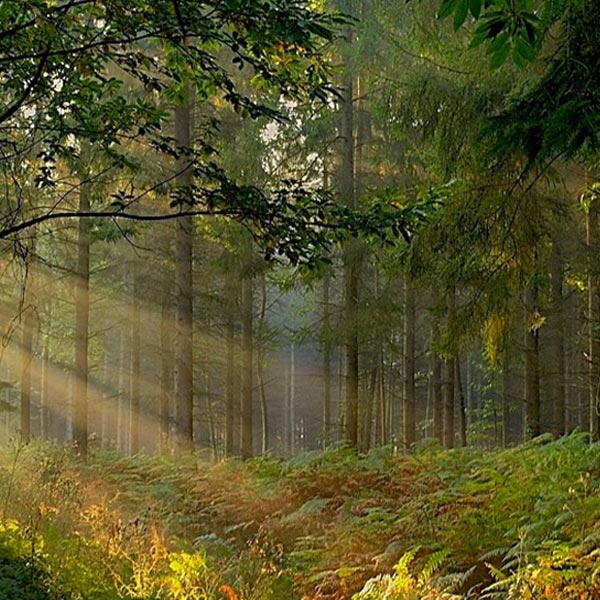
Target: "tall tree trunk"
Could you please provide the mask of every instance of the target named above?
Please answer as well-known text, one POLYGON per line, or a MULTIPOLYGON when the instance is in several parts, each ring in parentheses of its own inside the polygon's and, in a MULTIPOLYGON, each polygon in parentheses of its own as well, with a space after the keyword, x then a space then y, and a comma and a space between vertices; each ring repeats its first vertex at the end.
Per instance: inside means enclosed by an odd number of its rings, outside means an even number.
POLYGON ((102 369, 101 378, 102 390, 100 398, 100 430, 99 441, 103 447, 108 447, 110 438, 111 426, 111 414, 112 416, 111 406, 112 398, 110 382, 111 377, 110 368, 110 360, 108 355, 104 355, 102 361, 102 369))
POLYGON ((332 386, 331 365, 331 325, 330 288, 331 282, 329 270, 323 276, 322 289, 323 315, 323 322, 322 331, 323 339, 322 344, 323 378, 322 417, 322 445, 325 449, 331 442, 331 390, 332 386))
POLYGON ((162 292, 161 321, 160 330, 160 346, 161 350, 160 363, 160 389, 159 412, 159 450, 162 455, 168 453, 170 446, 170 432, 171 410, 173 390, 173 358, 172 354, 173 350, 172 345, 172 316, 170 308, 172 300, 170 290, 165 288, 162 292))
POLYGON ((140 423, 141 417, 140 410, 141 356, 141 319, 140 296, 140 283, 138 274, 134 274, 133 291, 132 289, 133 301, 131 327, 131 359, 130 392, 130 414, 129 418, 130 432, 130 453, 133 455, 140 453, 140 423))
POLYGON ((378 404, 377 417, 377 440, 380 445, 388 445, 388 412, 387 399, 385 391, 385 364, 382 344, 380 342, 378 350, 377 381, 377 400, 378 404))
POLYGON ((360 269, 359 263, 360 259, 359 240, 351 239, 345 250, 345 327, 346 331, 345 350, 345 365, 346 369, 345 394, 345 439, 352 447, 356 447, 358 442, 359 371, 359 344, 358 321, 359 313, 358 309, 360 269))
MULTIPOLYGON (((452 448, 454 445, 454 426, 455 396, 456 384, 455 379, 456 371, 455 362, 456 358, 452 357, 446 360, 446 376, 444 400, 444 412, 443 419, 444 423, 443 430, 443 440, 445 448, 452 448)), ((448 320, 449 324, 453 323, 455 319, 456 305, 455 290, 453 287, 448 290, 448 320)))
MULTIPOLYGON (((192 216, 183 216, 178 219, 176 231, 176 269, 175 273, 176 309, 175 364, 175 440, 178 451, 190 453, 194 450, 193 411, 194 396, 193 385, 193 284, 192 273, 194 225, 192 216)), ((188 207, 192 190, 192 172, 187 154, 192 148, 193 114, 193 92, 188 84, 185 94, 185 104, 175 107, 175 136, 181 156, 178 161, 177 183, 182 200, 182 208, 188 207)))
POLYGON ((588 379, 589 429, 592 440, 598 440, 600 431, 600 335, 598 329, 600 322, 600 296, 598 270, 595 264, 598 250, 600 246, 599 217, 600 206, 598 198, 593 197, 587 207, 586 230, 586 238, 588 249, 588 308, 587 312, 588 328, 588 379))
POLYGON ((458 355, 455 360, 455 376, 456 388, 458 396, 459 406, 459 424, 460 444, 463 448, 467 446, 467 418, 465 398, 462 379, 462 373, 460 361, 460 357, 458 355))
POLYGON ((241 455, 243 459, 250 458, 253 454, 253 330, 253 281, 250 275, 242 279, 242 296, 241 301, 242 323, 242 385, 241 408, 241 455))
POLYGON ((416 441, 416 389, 415 380, 416 376, 415 361, 415 329, 416 314, 414 290, 410 282, 406 279, 404 285, 404 351, 403 420, 403 432, 404 444, 406 448, 410 448, 416 441))
POLYGON ((259 319, 258 330, 257 334, 259 347, 258 348, 256 365, 257 373, 257 380, 260 398, 262 439, 261 448, 262 454, 266 454, 269 448, 269 430, 268 409, 266 395, 266 388, 264 379, 265 343, 265 325, 267 298, 266 276, 262 272, 260 281, 261 285, 261 299, 259 319))
POLYGON ((444 418, 444 414, 442 378, 442 373, 443 361, 434 350, 431 354, 432 379, 431 384, 432 405, 433 419, 433 436, 439 443, 443 443, 444 418))
MULTIPOLYGON (((205 381, 205 390, 207 415, 208 425, 209 441, 212 452, 212 457, 215 462, 219 460, 219 453, 216 426, 213 403, 212 375, 209 360, 206 364, 205 381)), ((210 352, 206 356, 211 356, 210 352)))
POLYGON ((27 444, 31 441, 31 406, 32 384, 33 342, 33 335, 35 316, 35 310, 33 304, 33 280, 35 276, 33 266, 33 258, 35 254, 35 239, 31 244, 28 258, 26 259, 22 298, 23 302, 21 318, 21 360, 20 405, 20 437, 22 443, 27 444))
POLYGON ((49 376, 50 362, 50 338, 47 333, 44 338, 42 353, 42 357, 40 395, 40 416, 41 420, 40 427, 40 435, 42 440, 49 440, 52 436, 51 418, 52 410, 50 400, 50 380, 49 376))
POLYGON ((364 398, 365 408, 363 418, 363 423, 360 446, 361 452, 366 453, 371 447, 373 431, 373 414, 378 395, 378 367, 377 360, 371 369, 370 381, 364 392, 364 398))
POLYGON ((33 307, 28 305, 24 307, 24 314, 22 318, 21 359, 20 405, 20 433, 21 443, 28 444, 31 439, 31 409, 32 377, 33 347, 33 330, 34 320, 33 307))
POLYGON ((508 447, 510 440, 510 416, 511 412, 513 388, 512 381, 514 375, 509 357, 508 358, 506 349, 503 357, 502 378, 502 445, 504 448, 508 447))
POLYGON ((540 409, 540 366, 539 327, 540 323, 538 291, 537 284, 533 282, 527 285, 525 291, 525 304, 527 312, 526 318, 527 328, 525 343, 525 406, 526 410, 524 428, 525 439, 530 439, 541 434, 540 409))
MULTIPOLYGON (((345 387, 345 427, 344 438, 353 447, 357 448, 358 438, 359 367, 359 345, 357 319, 358 311, 360 267, 359 241, 354 238, 348 242, 344 251, 345 315, 345 366, 346 370, 345 387)), ((338 181, 338 189, 341 201, 347 206, 355 207, 355 152, 354 129, 354 75, 347 60, 346 62, 343 78, 343 86, 341 103, 340 126, 341 159, 339 164, 338 181)), ((346 36, 348 45, 352 44, 353 36, 349 30, 346 36)))
POLYGON ((453 448, 454 444, 454 422, 455 400, 455 357, 445 360, 446 370, 446 379, 444 387, 443 417, 443 443, 445 448, 453 448))
POLYGON ((293 455, 296 449, 296 419, 295 415, 296 393, 296 374, 295 347, 293 341, 290 345, 289 385, 288 410, 289 452, 293 455))
POLYGON ((127 417, 128 413, 127 408, 129 404, 129 390, 127 385, 129 370, 129 362, 127 359, 127 337, 125 333, 125 327, 122 325, 119 335, 119 354, 118 377, 118 395, 117 418, 117 431, 116 440, 117 446, 122 452, 127 453, 129 446, 129 426, 127 417))
POLYGON ((565 307, 563 291, 564 265, 562 250, 557 236, 554 241, 550 267, 552 279, 552 296, 553 314, 551 320, 551 334, 550 338, 552 361, 551 398, 554 416, 554 433, 558 436, 564 435, 566 431, 566 373, 565 350, 565 320, 564 313, 565 307))
MULTIPOLYGON (((78 453, 84 460, 87 456, 88 442, 88 370, 89 317, 90 303, 89 294, 90 272, 90 242, 88 232, 88 225, 86 219, 80 218, 78 222, 78 253, 75 286, 75 351, 73 438, 78 453)), ((89 149, 85 150, 85 141, 83 146, 80 170, 79 212, 84 213, 90 211, 90 185, 87 180, 88 174, 89 149)))
POLYGON ((234 279, 234 275, 231 271, 231 265, 229 271, 226 275, 225 301, 226 311, 225 336, 225 359, 226 363, 225 400, 225 453, 226 457, 231 457, 235 455, 239 439, 236 426, 236 418, 237 414, 235 398, 235 325, 237 302, 237 290, 234 279))

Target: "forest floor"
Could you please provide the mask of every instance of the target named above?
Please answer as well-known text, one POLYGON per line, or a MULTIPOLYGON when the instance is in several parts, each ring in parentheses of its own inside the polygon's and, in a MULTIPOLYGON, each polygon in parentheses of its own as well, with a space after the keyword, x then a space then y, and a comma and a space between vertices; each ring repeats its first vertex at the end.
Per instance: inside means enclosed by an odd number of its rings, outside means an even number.
POLYGON ((541 439, 513 449, 492 450, 426 448, 395 456, 389 448, 377 448, 362 457, 344 449, 302 454, 287 460, 259 458, 247 462, 227 461, 214 465, 188 458, 141 455, 129 459, 111 451, 97 450, 86 465, 78 463, 67 449, 36 445, 2 450, 0 458, 0 600, 114 600, 119 599, 154 600, 414 600, 450 598, 589 600, 600 599, 600 446, 589 444, 585 436, 576 434, 555 441, 541 439))

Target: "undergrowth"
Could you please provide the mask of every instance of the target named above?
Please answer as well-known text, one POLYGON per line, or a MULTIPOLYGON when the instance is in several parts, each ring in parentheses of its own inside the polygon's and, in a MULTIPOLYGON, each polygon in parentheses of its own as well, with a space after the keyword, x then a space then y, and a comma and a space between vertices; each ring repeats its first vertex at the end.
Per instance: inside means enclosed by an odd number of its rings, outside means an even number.
POLYGON ((397 456, 388 448, 378 448, 361 457, 344 448, 298 455, 291 459, 258 458, 248 462, 226 461, 213 466, 190 457, 124 456, 109 450, 96 450, 86 466, 77 462, 68 449, 46 446, 6 448, 0 452, 0 599, 18 600, 430 600, 446 598, 472 598, 494 600, 592 600, 600 597, 600 446, 590 444, 585 435, 576 434, 554 441, 542 438, 517 448, 483 453, 472 449, 443 450, 434 446, 397 456))

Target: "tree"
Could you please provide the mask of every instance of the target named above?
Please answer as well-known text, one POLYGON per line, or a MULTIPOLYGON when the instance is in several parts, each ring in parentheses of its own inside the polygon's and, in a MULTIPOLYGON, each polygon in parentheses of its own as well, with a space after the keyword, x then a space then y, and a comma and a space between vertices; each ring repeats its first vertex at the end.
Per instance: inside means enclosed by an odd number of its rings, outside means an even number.
MULTIPOLYGON (((176 233, 176 268, 175 275, 176 309, 175 366, 175 432, 176 444, 181 451, 192 452, 194 447, 193 412, 194 393, 193 388, 193 287, 192 272, 194 225, 192 215, 186 215, 178 219, 176 233)), ((183 94, 183 103, 175 108, 175 135, 179 147, 180 159, 177 165, 177 181, 184 198, 189 198, 193 184, 191 166, 187 157, 192 154, 193 116, 193 91, 187 84, 183 94)))
MULTIPOLYGON (((75 340, 74 398, 73 436, 77 451, 82 458, 86 459, 88 446, 88 371, 89 313, 90 308, 89 293, 90 271, 90 242, 88 234, 88 224, 83 218, 78 221, 77 266, 75 279, 76 295, 75 340)), ((91 192, 89 180, 91 174, 90 167, 91 158, 89 145, 83 142, 78 168, 80 181, 79 204, 79 211, 84 214, 90 210, 91 200, 90 196, 91 192)))

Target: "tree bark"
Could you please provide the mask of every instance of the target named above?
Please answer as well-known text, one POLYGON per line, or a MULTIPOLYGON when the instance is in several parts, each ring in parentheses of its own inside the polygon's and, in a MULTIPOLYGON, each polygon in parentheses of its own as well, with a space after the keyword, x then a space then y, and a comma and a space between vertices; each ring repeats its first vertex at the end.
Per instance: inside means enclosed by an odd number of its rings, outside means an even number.
POLYGON ((600 322, 600 293, 598 279, 598 272, 595 262, 600 244, 599 220, 600 200, 594 196, 590 201, 587 211, 586 220, 586 238, 588 249, 588 296, 587 300, 588 342, 588 387, 589 429, 592 440, 598 440, 600 431, 600 405, 599 401, 600 383, 600 336, 598 329, 600 322))
POLYGON ((132 294, 131 347, 130 396, 129 412, 130 440, 130 453, 133 455, 140 453, 140 422, 141 418, 140 409, 141 357, 141 318, 140 295, 140 283, 138 274, 134 274, 134 278, 132 294))
POLYGON ((28 444, 32 438, 31 418, 32 375, 33 361, 33 340, 35 316, 35 309, 33 303, 34 272, 33 263, 36 243, 34 238, 30 245, 28 256, 25 263, 25 272, 23 286, 23 303, 21 317, 21 355, 20 410, 20 436, 22 444, 28 444))
POLYGON ((404 444, 406 448, 410 448, 416 441, 416 390, 415 379, 416 375, 415 370, 415 328, 416 314, 414 290, 410 282, 405 279, 404 286, 404 348, 403 423, 403 430, 404 444))
POLYGON ((260 279, 261 287, 261 299, 259 319, 258 330, 257 334, 259 347, 258 348, 256 365, 257 375, 257 380, 259 392, 261 413, 261 429, 262 437, 261 450, 262 454, 267 454, 269 447, 269 427, 268 410, 266 394, 266 389, 263 370, 264 370, 265 354, 264 348, 266 341, 264 338, 267 298, 266 278, 263 272, 260 279))
POLYGON ((229 270, 226 275, 225 300, 226 312, 225 335, 225 359, 226 363, 225 400, 225 453, 226 457, 231 457, 235 455, 239 439, 237 432, 236 424, 235 379, 235 325, 237 301, 237 289, 234 280, 234 275, 231 271, 231 264, 229 270))
POLYGON ((525 403, 526 407, 524 429, 525 439, 531 439, 541 434, 540 409, 540 387, 539 338, 539 321, 538 290, 536 282, 527 284, 525 291, 526 321, 528 328, 525 338, 525 403))
POLYGON ((289 436, 289 452, 293 455, 296 449, 296 419, 295 415, 296 393, 296 374, 295 347, 293 342, 291 342, 290 347, 289 383, 288 410, 288 422, 289 426, 288 430, 289 436))
POLYGON ((512 384, 513 373, 509 359, 505 349, 505 356, 503 357, 502 378, 502 445, 504 448, 508 447, 510 440, 510 416, 511 412, 513 387, 512 384))
POLYGON ((462 373, 460 361, 460 357, 458 355, 455 359, 455 373, 456 389, 458 394, 459 406, 459 424, 460 444, 463 448, 467 446, 467 418, 465 398, 462 379, 462 373))
POLYGON ((241 408, 241 456, 244 460, 253 456, 253 331, 253 302, 254 284, 252 279, 249 275, 242 280, 242 296, 241 301, 242 323, 242 385, 241 408))
POLYGON ((49 376, 50 364, 50 339, 48 334, 45 334, 42 352, 42 357, 40 395, 40 416, 41 420, 40 427, 40 435, 42 440, 49 440, 52 436, 52 409, 50 401, 50 380, 49 376))
POLYGON ((566 431, 566 377, 565 344, 564 337, 565 327, 563 283, 564 275, 564 263, 561 246, 557 238, 554 239, 551 261, 552 293, 553 314, 551 319, 550 336, 552 368, 551 386, 550 391, 554 417, 554 433, 558 436, 564 435, 566 431))
POLYGON ((329 271, 327 271, 323 277, 322 288, 323 316, 323 323, 322 330, 323 340, 322 344, 323 376, 322 419, 322 447, 325 448, 331 443, 331 390, 332 386, 331 365, 331 340, 330 289, 331 281, 329 271))
MULTIPOLYGON (((183 216, 178 219, 176 231, 176 268, 175 272, 176 310, 175 363, 175 439, 177 448, 180 452, 191 453, 194 449, 193 412, 194 393, 193 388, 193 283, 192 272, 194 227, 192 216, 183 216)), ((176 179, 182 203, 190 202, 189 197, 192 187, 192 171, 186 154, 191 151, 192 145, 193 117, 193 93, 189 84, 186 89, 184 105, 175 107, 175 136, 181 156, 178 161, 178 174, 176 179)))
POLYGON ((128 412, 127 409, 129 402, 129 392, 127 384, 127 378, 129 362, 127 359, 127 343, 125 329, 125 324, 123 324, 119 333, 119 353, 118 376, 118 395, 116 445, 124 453, 128 453, 129 427, 127 419, 128 412))
POLYGON ((443 361, 434 351, 431 355, 432 380, 431 384, 433 423, 433 434, 439 443, 443 443, 444 417, 444 405, 442 381, 442 375, 443 361))
MULTIPOLYGON (((90 242, 88 232, 88 225, 86 219, 78 219, 78 253, 75 283, 75 350, 74 393, 73 437, 77 453, 85 460, 87 456, 88 444, 88 373, 89 315, 90 303, 89 294, 90 272, 90 242)), ((90 211, 90 186, 87 180, 89 155, 83 148, 80 169, 80 180, 79 211, 83 213, 90 211)))
MULTIPOLYGON (((359 241, 353 237, 346 245, 344 252, 345 312, 345 366, 346 370, 345 401, 345 429, 344 436, 347 443, 356 449, 358 441, 359 364, 359 345, 357 319, 358 315, 360 264, 359 241)), ((347 63, 344 74, 341 104, 340 126, 341 158, 339 166, 339 192, 342 203, 350 207, 355 207, 355 154, 354 131, 354 75, 347 63)), ((349 45, 352 41, 352 34, 348 32, 347 39, 349 45)))
MULTIPOLYGON (((33 330, 34 320, 33 307, 27 304, 24 308, 24 314, 22 318, 21 359, 20 406, 20 433, 21 443, 28 444, 31 439, 31 404, 32 382, 33 342, 33 330)), ((27 287, 28 282, 24 283, 27 287)))
MULTIPOLYGON (((446 381, 444 399, 444 412, 443 419, 444 423, 443 432, 444 446, 451 449, 454 445, 454 424, 455 396, 456 384, 455 379, 456 371, 455 362, 456 358, 452 357, 446 360, 446 381)), ((448 290, 448 323, 453 324, 455 317, 456 307, 455 290, 452 288, 448 290)))
POLYGON ((451 357, 445 361, 446 369, 446 379, 444 387, 443 420, 443 443, 445 448, 454 448, 454 421, 455 399, 455 358, 451 357))
POLYGON ((173 395, 173 359, 172 336, 171 332, 172 318, 170 307, 172 299, 169 289, 165 288, 162 292, 161 321, 160 330, 160 346, 161 350, 160 363, 160 389, 159 412, 159 450, 161 454, 168 454, 170 446, 170 430, 172 395, 173 395))

